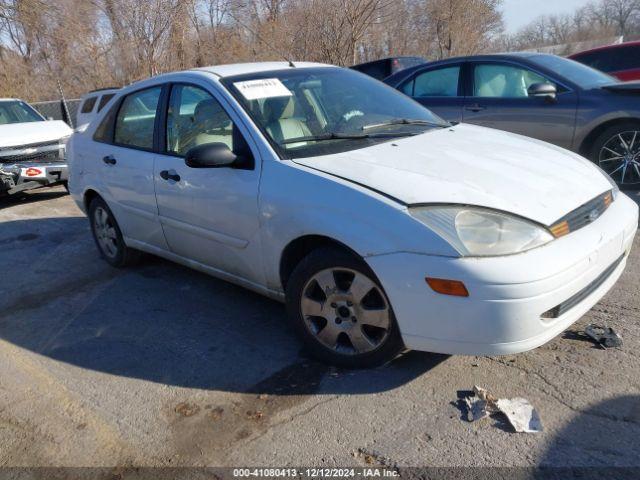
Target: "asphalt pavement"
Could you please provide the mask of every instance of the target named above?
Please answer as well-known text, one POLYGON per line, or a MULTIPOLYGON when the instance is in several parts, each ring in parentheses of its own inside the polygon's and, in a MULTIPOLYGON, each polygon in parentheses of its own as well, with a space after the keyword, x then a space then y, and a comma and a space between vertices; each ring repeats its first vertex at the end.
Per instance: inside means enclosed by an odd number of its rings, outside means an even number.
POLYGON ((0 201, 0 466, 369 466, 640 466, 640 250, 637 239, 623 276, 606 297, 564 334, 532 352, 502 357, 469 357, 410 352, 383 368, 355 371, 338 370, 309 360, 285 322, 284 306, 246 290, 151 256, 131 269, 114 269, 98 258, 87 220, 62 188, 30 192, 23 197, 0 201), (545 431, 537 434, 513 433, 506 421, 498 416, 469 424, 457 400, 459 392, 471 389, 478 384, 499 397, 525 397, 539 410, 545 431), (586 339, 581 331, 591 322, 610 324, 624 339, 623 347, 604 350, 586 339))

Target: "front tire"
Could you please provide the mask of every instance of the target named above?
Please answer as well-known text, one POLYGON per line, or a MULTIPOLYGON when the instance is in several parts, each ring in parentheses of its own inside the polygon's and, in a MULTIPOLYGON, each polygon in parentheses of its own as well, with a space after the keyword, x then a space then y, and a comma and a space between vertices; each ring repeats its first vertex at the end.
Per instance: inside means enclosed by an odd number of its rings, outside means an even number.
POLYGON ((398 355, 404 347, 391 306, 381 286, 373 273, 364 261, 347 252, 334 248, 322 248, 309 253, 293 271, 286 285, 286 303, 288 315, 295 329, 311 355, 327 363, 349 368, 365 368, 384 364, 398 355))
POLYGON ((593 144, 589 158, 607 173, 622 187, 640 187, 640 123, 626 122, 606 128, 596 139, 593 144))
POLYGON ((111 265, 118 268, 128 266, 138 262, 141 253, 126 246, 121 231, 113 214, 103 199, 98 196, 91 201, 89 208, 89 216, 93 237, 102 258, 111 265))

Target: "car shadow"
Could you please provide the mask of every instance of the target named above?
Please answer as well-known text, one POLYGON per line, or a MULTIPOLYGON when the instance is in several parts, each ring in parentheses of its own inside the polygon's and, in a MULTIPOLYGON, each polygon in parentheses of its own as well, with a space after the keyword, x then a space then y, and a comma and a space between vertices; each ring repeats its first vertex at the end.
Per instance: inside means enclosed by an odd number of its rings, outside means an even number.
POLYGON ((11 195, 0 195, 0 210, 18 204, 27 204, 41 202, 66 196, 68 194, 63 186, 57 186, 55 187, 45 187, 23 192, 21 192, 11 195))
POLYGON ((85 369, 176 386, 223 391, 283 395, 354 393, 371 393, 391 390, 427 373, 445 360, 448 356, 411 352, 386 365, 375 369, 350 371, 333 368, 307 358, 286 322, 284 306, 244 289, 158 258, 147 255, 140 265, 127 269, 114 269, 99 258, 85 218, 65 217, 0 222, 0 265, 5 265, 0 281, 0 338, 54 360, 85 369))
POLYGON ((591 479, 613 478, 620 479, 637 479, 640 473, 640 458, 637 454, 638 439, 640 435, 640 395, 622 395, 604 401, 577 412, 571 421, 561 430, 554 437, 548 444, 539 464, 541 470, 531 478, 560 479, 572 478, 591 479))

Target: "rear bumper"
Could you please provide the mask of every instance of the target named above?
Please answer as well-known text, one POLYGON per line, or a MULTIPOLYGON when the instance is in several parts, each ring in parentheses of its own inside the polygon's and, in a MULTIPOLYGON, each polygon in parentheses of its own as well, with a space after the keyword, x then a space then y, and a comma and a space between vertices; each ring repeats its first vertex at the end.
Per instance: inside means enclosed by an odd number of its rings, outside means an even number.
POLYGON ((447 258, 407 253, 400 253, 368 257, 367 261, 382 283, 393 307, 406 346, 412 349, 451 354, 487 355, 517 353, 538 347, 562 332, 583 315, 613 286, 623 271, 638 225, 638 206, 622 193, 611 206, 596 222, 540 248, 518 255, 488 258, 447 258), (435 293, 426 285, 425 277, 447 278, 464 281, 470 297, 453 297, 435 293))

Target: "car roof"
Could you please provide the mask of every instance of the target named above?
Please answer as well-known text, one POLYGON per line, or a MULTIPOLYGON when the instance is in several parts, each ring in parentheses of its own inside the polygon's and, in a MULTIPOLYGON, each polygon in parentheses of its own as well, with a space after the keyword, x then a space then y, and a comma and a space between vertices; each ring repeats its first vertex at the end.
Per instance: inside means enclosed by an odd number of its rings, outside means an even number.
MULTIPOLYGON (((22 101, 22 100, 15 98, 0 98, 0 102, 13 101, 22 101)), ((28 102, 23 102, 26 103, 28 102)))
POLYGON ((281 70, 313 68, 338 68, 334 65, 310 62, 303 62, 293 61, 293 67, 287 62, 259 62, 230 64, 211 66, 168 72, 136 81, 118 90, 126 94, 138 88, 144 88, 148 85, 154 85, 161 81, 169 82, 174 80, 177 75, 188 73, 208 73, 221 78, 254 73, 258 73, 281 70))
POLYGON ((114 92, 115 92, 121 89, 118 87, 105 87, 103 88, 95 89, 85 93, 84 95, 99 94, 114 92))
POLYGON ((267 71, 296 68, 332 67, 332 65, 310 62, 301 62, 293 61, 293 67, 287 62, 281 62, 263 62, 243 63, 219 65, 197 68, 192 70, 208 72, 220 77, 225 77, 245 74, 266 72, 267 71))
POLYGON ((569 56, 568 58, 572 58, 575 56, 594 52, 612 50, 632 46, 640 46, 640 41, 631 41, 627 42, 602 46, 590 49, 577 52, 569 56))

